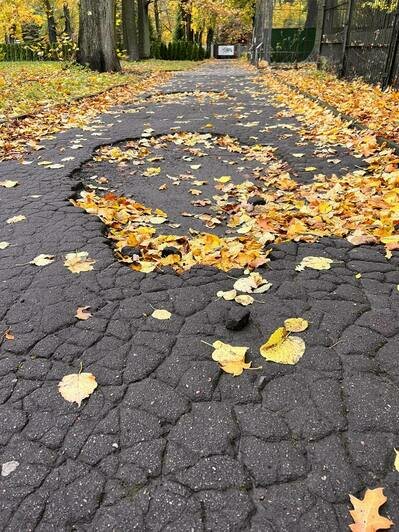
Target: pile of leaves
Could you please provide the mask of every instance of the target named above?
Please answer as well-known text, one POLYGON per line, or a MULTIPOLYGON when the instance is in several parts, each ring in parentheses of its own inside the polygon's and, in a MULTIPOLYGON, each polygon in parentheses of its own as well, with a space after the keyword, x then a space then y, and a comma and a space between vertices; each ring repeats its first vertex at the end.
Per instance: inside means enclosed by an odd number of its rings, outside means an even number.
POLYGON ((105 225, 109 227, 108 237, 115 242, 116 255, 121 261, 131 264, 132 269, 146 273, 165 266, 170 266, 177 271, 187 270, 198 264, 213 266, 225 271, 235 268, 256 267, 266 262, 267 252, 264 252, 261 244, 246 236, 225 238, 209 233, 202 233, 191 236, 158 234, 156 227, 168 221, 167 214, 159 209, 152 210, 129 198, 108 193, 101 197, 92 192, 82 192, 80 199, 73 201, 75 205, 84 209, 89 213, 97 215, 105 225), (137 250, 132 256, 126 255, 126 248, 137 250))
POLYGON ((318 70, 314 67, 298 69, 273 71, 274 75, 282 82, 287 82, 338 109, 341 113, 351 116, 375 133, 393 141, 399 142, 399 92, 393 89, 382 90, 378 85, 372 85, 360 79, 349 80, 339 79, 333 74, 318 70))
POLYGON ((358 157, 364 157, 369 166, 367 170, 359 169, 341 177, 316 174, 311 184, 298 184, 290 181, 285 187, 285 177, 279 175, 273 183, 266 175, 264 182, 277 188, 265 197, 269 202, 263 210, 261 225, 273 235, 277 232, 288 239, 312 241, 321 236, 330 236, 347 237, 354 245, 379 242, 385 244, 389 257, 392 250, 399 248, 399 236, 397 228, 399 221, 398 203, 399 157, 390 149, 382 147, 378 144, 375 135, 367 131, 357 131, 350 128, 349 124, 314 102, 290 89, 275 76, 261 80, 274 94, 274 101, 282 107, 288 107, 292 112, 282 111, 281 114, 294 114, 302 122, 301 135, 305 138, 313 140, 323 146, 340 144, 346 146, 358 157))

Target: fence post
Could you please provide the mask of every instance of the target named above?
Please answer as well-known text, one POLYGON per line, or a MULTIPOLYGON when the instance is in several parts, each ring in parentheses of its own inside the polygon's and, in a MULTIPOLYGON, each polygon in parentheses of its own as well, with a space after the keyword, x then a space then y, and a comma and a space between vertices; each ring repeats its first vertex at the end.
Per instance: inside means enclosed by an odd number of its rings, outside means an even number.
POLYGON ((318 63, 317 65, 319 69, 319 57, 321 56, 321 52, 325 27, 326 9, 326 0, 323 0, 322 6, 321 9, 321 13, 318 18, 318 27, 316 30, 316 32, 319 28, 320 34, 316 37, 315 44, 315 50, 317 57, 318 63), (319 26, 319 24, 321 20, 321 24, 319 26))
POLYGON ((343 77, 346 72, 346 65, 348 42, 349 44, 351 26, 353 13, 354 3, 355 0, 348 0, 347 16, 344 28, 342 48, 342 53, 341 64, 339 70, 339 77, 343 77))
POLYGON ((392 83, 394 75, 394 68, 395 66, 399 43, 399 5, 397 8, 394 17, 390 42, 382 81, 382 89, 385 89, 388 85, 392 83))

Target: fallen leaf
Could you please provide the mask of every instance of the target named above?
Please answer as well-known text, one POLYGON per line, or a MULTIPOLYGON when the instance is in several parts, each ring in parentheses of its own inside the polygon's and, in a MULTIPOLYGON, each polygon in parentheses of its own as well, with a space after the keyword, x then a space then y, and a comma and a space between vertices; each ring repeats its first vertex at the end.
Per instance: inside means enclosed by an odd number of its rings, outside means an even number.
POLYGON ((93 315, 87 310, 90 309, 90 306, 85 306, 83 307, 78 307, 77 310, 75 317, 79 319, 80 320, 88 320, 93 315))
POLYGON ((159 175, 161 171, 161 168, 159 167, 148 167, 143 174, 144 176, 149 177, 157 175, 159 175))
POLYGON ((270 361, 282 364, 286 364, 293 365, 297 363, 303 355, 305 351, 305 343, 302 338, 294 336, 288 336, 289 333, 285 327, 280 327, 274 331, 265 344, 260 347, 260 354, 266 359, 270 361))
POLYGON ((376 237, 372 235, 365 234, 360 231, 357 230, 347 237, 347 240, 353 245, 358 246, 356 245, 369 244, 376 243, 377 241, 376 237))
POLYGON ((159 216, 154 216, 149 219, 150 223, 155 224, 153 225, 158 225, 162 224, 167 221, 167 218, 159 216))
POLYGON ((47 166, 46 167, 46 168, 51 169, 59 169, 64 167, 64 165, 59 163, 53 163, 55 164, 51 164, 47 166))
POLYGON ((15 216, 10 218, 6 220, 7 225, 8 224, 12 224, 20 222, 27 219, 26 218, 24 215, 17 215, 15 216))
POLYGON ((166 320, 170 319, 172 315, 168 310, 162 309, 157 309, 150 315, 154 318, 160 320, 166 320))
POLYGON ((330 269, 333 260, 329 258, 323 257, 312 256, 308 256, 303 258, 300 264, 296 266, 295 271, 302 271, 307 268, 318 270, 326 270, 330 269))
POLYGON ((216 295, 217 295, 218 298, 222 298, 228 301, 233 300, 234 300, 237 295, 237 293, 235 289, 228 291, 218 291, 216 295))
POLYGON ((18 181, 6 180, 1 182, 0 181, 0 186, 7 188, 12 188, 18 185, 18 181))
POLYGON ((82 251, 84 252, 75 252, 69 253, 65 256, 65 260, 64 264, 72 273, 76 273, 85 272, 93 270, 93 265, 95 264, 95 260, 88 258, 88 252, 82 251))
POLYGON ((14 460, 11 461, 7 462, 6 462, 2 464, 1 471, 1 475, 2 477, 6 477, 16 470, 19 465, 19 462, 14 460))
POLYGON ((394 449, 394 450, 396 454, 394 462, 394 466, 397 472, 398 471, 399 473, 399 451, 396 449, 394 449))
POLYGON ((225 184, 231 181, 231 176, 222 176, 219 178, 214 178, 214 181, 224 184, 225 184))
POLYGON ((284 323, 285 329, 289 332, 301 332, 307 329, 309 324, 308 325, 308 321, 302 318, 298 317, 299 318, 290 318, 285 320, 284 323))
POLYGON ((0 243, 0 250, 3 250, 7 248, 10 244, 9 242, 3 241, 1 242, 0 243))
POLYGON ((64 399, 69 402, 76 402, 80 408, 82 400, 90 396, 97 387, 96 377, 91 373, 80 373, 78 374, 71 374, 64 376, 58 385, 59 391, 64 399))
POLYGON ((309 172, 317 170, 317 168, 312 166, 308 167, 307 166, 304 170, 309 172))
POLYGON ((4 338, 10 341, 15 339, 14 333, 12 332, 11 328, 9 328, 3 333, 4 338))
POLYGON ((263 344, 262 348, 264 349, 268 349, 274 347, 282 342, 286 337, 288 333, 285 327, 279 327, 273 332, 265 344, 263 344))
POLYGON ((240 304, 244 306, 246 306, 251 304, 254 302, 254 298, 253 297, 249 295, 243 294, 244 295, 239 295, 235 297, 235 301, 240 304))
POLYGON ((201 168, 201 164, 193 164, 195 165, 190 165, 190 168, 194 170, 197 170, 201 168))
POLYGON ((247 363, 245 361, 245 355, 249 347, 234 346, 224 343, 218 340, 211 345, 215 348, 212 354, 212 359, 216 361, 220 364, 222 370, 235 376, 238 376, 242 374, 244 370, 251 367, 251 362, 247 363))
POLYGON ((191 194, 197 196, 202 194, 202 191, 197 189, 190 189, 189 192, 191 194))
POLYGON ((28 263, 30 264, 38 266, 45 266, 50 264, 55 261, 54 260, 54 255, 41 254, 37 256, 31 261, 28 263))
POLYGON ((258 293, 262 293, 268 290, 272 285, 258 273, 253 271, 251 274, 245 277, 239 278, 233 285, 236 290, 247 293, 251 293, 253 292, 258 293))
POLYGON ((354 508, 350 513, 354 522, 353 524, 349 525, 352 532, 374 532, 391 528, 394 523, 389 519, 380 515, 379 512, 380 507, 385 503, 387 499, 383 492, 383 488, 378 488, 374 489, 367 489, 362 500, 350 495, 350 500, 354 508))

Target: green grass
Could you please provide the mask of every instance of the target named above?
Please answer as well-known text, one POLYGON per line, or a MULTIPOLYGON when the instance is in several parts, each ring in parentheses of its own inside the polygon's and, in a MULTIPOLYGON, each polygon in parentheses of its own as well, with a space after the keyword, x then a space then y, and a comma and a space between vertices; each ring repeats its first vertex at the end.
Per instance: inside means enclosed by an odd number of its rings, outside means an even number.
POLYGON ((175 61, 148 60, 135 63, 123 61, 123 73, 97 73, 76 65, 53 62, 0 62, 0 119, 9 118, 13 116, 32 113, 45 106, 50 106, 66 102, 77 97, 86 96, 106 90, 116 85, 136 81, 141 74, 156 72, 162 72, 191 69, 199 64, 191 61, 175 61))

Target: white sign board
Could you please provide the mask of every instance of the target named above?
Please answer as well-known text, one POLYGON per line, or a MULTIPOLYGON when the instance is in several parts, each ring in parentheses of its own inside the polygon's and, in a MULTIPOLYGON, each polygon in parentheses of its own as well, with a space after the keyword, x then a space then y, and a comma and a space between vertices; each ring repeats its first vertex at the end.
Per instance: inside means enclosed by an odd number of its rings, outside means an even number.
POLYGON ((218 56, 234 56, 235 52, 234 47, 235 49, 234 45, 219 45, 218 48, 218 56))

